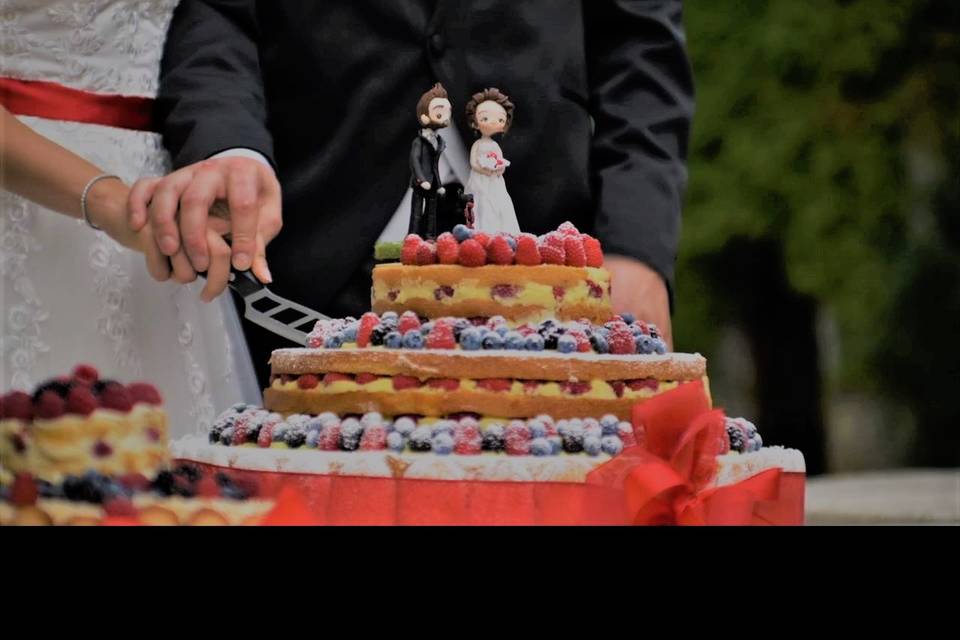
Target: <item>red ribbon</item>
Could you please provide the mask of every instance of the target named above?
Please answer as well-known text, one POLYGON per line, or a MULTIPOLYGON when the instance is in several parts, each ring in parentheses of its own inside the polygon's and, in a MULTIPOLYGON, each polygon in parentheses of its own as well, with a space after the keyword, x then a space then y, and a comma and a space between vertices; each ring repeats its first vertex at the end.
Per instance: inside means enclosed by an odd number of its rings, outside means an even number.
POLYGON ((67 87, 53 82, 0 78, 0 103, 13 114, 57 120, 95 124, 139 131, 156 131, 152 121, 152 99, 142 97, 92 93, 67 87))

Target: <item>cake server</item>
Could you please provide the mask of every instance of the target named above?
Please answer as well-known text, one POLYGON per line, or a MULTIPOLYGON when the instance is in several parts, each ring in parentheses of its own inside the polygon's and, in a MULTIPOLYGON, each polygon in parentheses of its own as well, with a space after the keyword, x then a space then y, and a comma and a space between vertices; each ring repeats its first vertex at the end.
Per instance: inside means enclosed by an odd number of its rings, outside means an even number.
POLYGON ((250 272, 231 269, 228 286, 244 300, 244 317, 251 322, 275 334, 288 339, 301 346, 306 346, 308 334, 318 320, 328 320, 328 316, 281 297, 272 292, 250 272))

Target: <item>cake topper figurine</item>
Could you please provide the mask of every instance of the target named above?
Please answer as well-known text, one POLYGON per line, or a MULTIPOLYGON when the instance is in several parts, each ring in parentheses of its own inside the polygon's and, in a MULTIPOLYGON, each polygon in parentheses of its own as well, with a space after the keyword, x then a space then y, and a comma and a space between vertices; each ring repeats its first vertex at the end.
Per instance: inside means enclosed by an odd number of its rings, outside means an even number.
POLYGON ((473 95, 466 107, 467 122, 480 136, 471 148, 470 161, 471 170, 466 189, 474 198, 475 227, 480 231, 519 234, 520 230, 513 204, 505 185, 503 175, 510 162, 503 157, 502 149, 492 136, 506 133, 511 126, 514 113, 514 105, 506 95, 496 88, 488 88, 473 95))
POLYGON ((438 198, 446 193, 440 178, 439 161, 446 145, 443 138, 436 132, 450 125, 451 107, 447 92, 440 82, 421 96, 417 106, 417 118, 422 130, 412 144, 410 157, 412 197, 409 233, 415 233, 424 238, 435 238, 437 234, 437 210, 438 198))

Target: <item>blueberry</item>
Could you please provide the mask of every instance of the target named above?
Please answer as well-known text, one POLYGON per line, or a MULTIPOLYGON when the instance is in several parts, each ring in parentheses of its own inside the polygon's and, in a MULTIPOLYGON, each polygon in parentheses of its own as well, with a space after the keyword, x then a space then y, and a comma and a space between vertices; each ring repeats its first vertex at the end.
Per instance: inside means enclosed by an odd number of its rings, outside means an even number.
POLYGON ((471 351, 478 350, 483 346, 483 338, 481 332, 475 328, 471 328, 463 331, 460 336, 460 344, 463 349, 471 351))
POLYGON ((667 349, 666 343, 660 338, 653 338, 654 346, 654 352, 661 355, 666 353, 667 349))
POLYGON ((550 442, 544 437, 540 437, 532 440, 530 447, 531 454, 535 456, 548 456, 553 454, 553 448, 550 442))
POLYGON ((432 432, 430 428, 425 426, 420 426, 413 430, 409 438, 410 449, 413 451, 425 452, 431 449, 432 432))
POLYGON ((387 311, 380 315, 381 322, 394 322, 398 321, 399 315, 394 311, 387 311))
POLYGON ((342 333, 337 333, 327 336, 324 342, 324 347, 328 349, 337 349, 341 348, 344 342, 343 335, 342 333))
POLYGON ((590 342, 593 349, 596 353, 605 354, 609 352, 609 345, 605 336, 599 333, 595 333, 590 336, 590 342))
POLYGON ((653 324, 647 324, 648 333, 651 337, 655 339, 661 336, 658 327, 653 324))
POLYGON ((228 427, 221 432, 220 438, 220 442, 225 445, 231 445, 233 435, 236 428, 232 427, 228 427))
POLYGON ((483 349, 488 350, 497 350, 503 348, 503 340, 501 336, 495 332, 490 332, 483 338, 482 343, 483 349))
POLYGON ((546 437, 547 433, 546 427, 542 421, 536 419, 532 419, 527 421, 527 426, 530 432, 532 438, 542 438, 546 437))
POLYGON ((432 433, 434 437, 441 434, 447 434, 452 436, 456 425, 454 422, 447 420, 436 421, 432 426, 432 433))
POLYGON ((506 348, 512 350, 523 350, 525 347, 525 337, 516 331, 510 331, 504 336, 504 340, 506 348))
POLYGON ((543 351, 545 344, 543 337, 536 333, 532 333, 525 337, 523 346, 526 350, 533 351, 543 351))
POLYGON ((617 435, 619 424, 619 420, 614 414, 607 414, 600 418, 599 424, 602 428, 602 432, 604 436, 617 435))
POLYGON ((748 440, 748 451, 759 451, 763 446, 763 442, 761 437, 758 433, 748 440))
POLYGON ((403 435, 396 431, 394 431, 387 435, 387 445, 389 449, 399 453, 405 449, 406 445, 406 441, 403 435))
POLYGON ((505 440, 504 438, 505 430, 503 426, 498 424, 488 426, 483 432, 482 437, 482 450, 498 452, 503 450, 505 446, 505 440))
POLYGON ((357 334, 359 326, 359 322, 352 322, 346 326, 342 332, 343 338, 345 342, 355 342, 357 338, 357 334))
POLYGON ((306 447, 314 449, 317 448, 320 437, 320 430, 311 430, 306 433, 305 443, 306 447))
POLYGON ((602 449, 601 438, 594 436, 588 436, 583 439, 583 449, 589 456, 596 456, 600 454, 602 449))
POLYGON ((495 327, 494 331, 503 339, 509 333, 510 329, 504 324, 495 327))
POLYGON ((453 452, 454 440, 452 436, 448 433, 441 433, 438 435, 434 436, 431 443, 433 452, 439 455, 448 455, 453 452))
POLYGON ((402 347, 403 343, 403 336, 397 331, 390 331, 386 336, 384 340, 384 344, 387 348, 392 349, 398 349, 402 347))
POLYGON ((424 338, 422 333, 416 329, 410 329, 403 335, 403 347, 410 349, 422 349, 424 345, 424 338))
POLYGON ((373 426, 382 426, 384 422, 383 416, 377 412, 371 412, 364 414, 360 420, 361 425, 365 428, 373 426))
POLYGON ((599 424, 595 424, 584 427, 583 432, 585 437, 594 437, 599 439, 603 434, 602 429, 599 424))
POLYGON ((400 417, 393 422, 394 431, 404 437, 409 437, 416 428, 416 423, 410 417, 400 417))
POLYGON ((422 324, 420 328, 420 333, 425 337, 433 330, 434 324, 431 320, 422 324))
POLYGON ((562 335, 557 341, 557 350, 562 353, 571 353, 577 351, 577 344, 576 339, 569 335, 562 335))
POLYGON ((655 345, 653 339, 646 335, 639 335, 636 341, 637 349, 637 353, 642 354, 652 354, 655 350, 655 345))
POLYGON ((563 439, 559 436, 549 436, 547 439, 551 446, 551 455, 558 455, 563 449, 563 439))
POLYGON ((473 236, 473 231, 467 227, 463 224, 456 224, 453 229, 452 232, 457 241, 461 243, 468 239, 471 239, 473 236))
POLYGON ((505 236, 506 241, 513 251, 516 251, 517 245, 517 240, 511 236, 505 236))
POLYGON ((601 448, 604 453, 613 456, 618 455, 623 449, 623 442, 617 435, 606 435, 601 440, 601 448))
POLYGON ((635 318, 634 314, 627 312, 629 313, 624 313, 620 314, 623 320, 626 324, 631 325, 635 323, 635 318))
POLYGON ((311 433, 315 432, 319 433, 323 428, 325 424, 322 418, 312 418, 304 427, 304 428, 308 435, 311 433))

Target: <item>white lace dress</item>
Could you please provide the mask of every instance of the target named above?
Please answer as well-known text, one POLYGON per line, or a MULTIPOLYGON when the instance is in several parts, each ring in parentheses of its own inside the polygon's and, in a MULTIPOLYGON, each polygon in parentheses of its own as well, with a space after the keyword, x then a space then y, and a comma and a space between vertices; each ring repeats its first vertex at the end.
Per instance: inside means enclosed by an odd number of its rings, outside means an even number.
POLYGON ((507 191, 503 176, 489 175, 485 172, 508 166, 498 143, 490 138, 484 137, 476 141, 471 149, 470 160, 471 172, 464 191, 474 195, 475 228, 486 233, 507 233, 515 235, 520 234, 520 229, 512 200, 507 191))
MULTIPOLYGON (((83 224, 0 190, 0 308, 3 312, 0 339, 0 389, 28 388, 46 378, 67 373, 79 362, 94 364, 104 376, 126 381, 143 380, 154 382, 164 395, 174 436, 205 430, 218 412, 236 401, 259 402, 260 394, 237 315, 227 294, 208 306, 199 301, 200 282, 189 286, 154 282, 146 272, 142 256, 126 250, 83 224)), ((0 0, 0 77, 52 82, 90 92, 146 97, 155 96, 163 40, 177 0, 0 0)), ((29 127, 130 183, 141 176, 160 175, 169 169, 159 134, 22 116, 29 127)))

